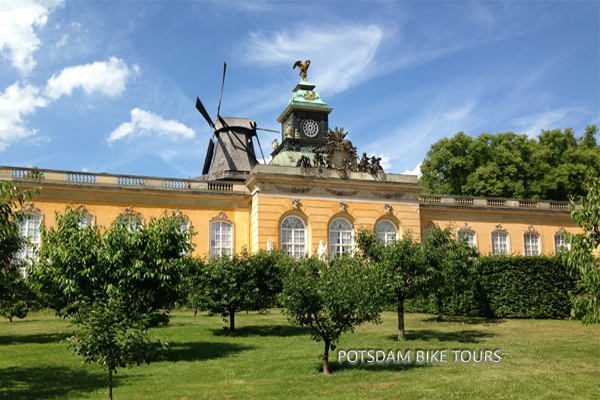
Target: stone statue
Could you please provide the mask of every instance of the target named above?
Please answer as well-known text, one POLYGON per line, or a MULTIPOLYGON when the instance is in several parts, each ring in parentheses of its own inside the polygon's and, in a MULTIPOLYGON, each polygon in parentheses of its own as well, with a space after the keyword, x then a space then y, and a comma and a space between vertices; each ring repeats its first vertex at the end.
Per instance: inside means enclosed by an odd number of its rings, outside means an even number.
POLYGON ((271 252, 273 249, 273 243, 274 243, 273 239, 269 238, 267 242, 266 249, 267 252, 271 252))
POLYGON ((318 257, 321 261, 325 261, 326 260, 327 248, 327 243, 323 244, 323 242, 321 239, 319 244, 318 251, 318 257))
POLYGON ((272 145, 273 150, 276 150, 279 146, 278 140, 276 139, 271 143, 272 145))
POLYGON ((293 67, 294 70, 298 66, 300 70, 300 74, 301 78, 306 78, 307 76, 307 71, 310 65, 311 61, 310 60, 306 60, 303 64, 300 60, 296 61, 293 67))

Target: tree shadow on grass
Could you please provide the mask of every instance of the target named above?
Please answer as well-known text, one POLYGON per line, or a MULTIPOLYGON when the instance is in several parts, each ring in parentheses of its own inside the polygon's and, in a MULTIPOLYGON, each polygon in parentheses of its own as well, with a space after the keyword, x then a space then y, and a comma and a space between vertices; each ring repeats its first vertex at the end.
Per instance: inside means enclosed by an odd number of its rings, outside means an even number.
POLYGON ((237 328, 234 332, 230 332, 229 329, 211 329, 214 336, 248 337, 252 336, 269 337, 286 337, 308 335, 310 334, 310 328, 286 325, 279 325, 275 326, 271 325, 258 325, 256 326, 244 326, 237 328))
MULTIPOLYGON (((0 398, 9 398, 26 400, 45 399, 52 399, 72 393, 76 398, 78 393, 82 394, 92 392, 105 387, 108 392, 108 374, 99 368, 97 373, 90 373, 84 370, 75 370, 71 368, 51 366, 45 367, 11 367, 0 369, 0 398)), ((118 387, 118 381, 124 378, 120 377, 114 381, 114 386, 118 387)))
MULTIPOLYGON (((502 319, 491 318, 475 317, 449 316, 444 316, 444 320, 441 324, 456 324, 480 325, 489 324, 500 324, 504 322, 502 319)), ((437 316, 422 319, 421 321, 428 323, 433 322, 437 322, 437 316)))
POLYGON ((255 347, 236 344, 234 343, 210 342, 184 342, 182 343, 172 343, 169 350, 165 351, 162 357, 163 361, 177 362, 178 361, 203 361, 212 359, 223 358, 233 354, 255 349, 255 347))
POLYGON ((67 334, 33 334, 31 335, 4 335, 0 336, 0 345, 23 344, 45 344, 54 342, 58 343, 71 335, 67 334))
MULTIPOLYGON (((446 332, 434 330, 419 330, 417 331, 412 331, 406 334, 404 343, 414 341, 431 341, 448 342, 469 343, 473 344, 478 343, 485 338, 490 338, 496 336, 496 334, 489 332, 483 332, 475 330, 465 330, 453 332, 446 332)), ((397 335, 388 336, 389 340, 397 341, 397 335)), ((401 341, 397 343, 403 343, 403 341, 401 341)))
MULTIPOLYGON (((418 368, 430 367, 432 364, 418 364, 414 362, 406 363, 392 363, 392 362, 383 364, 367 363, 361 363, 351 364, 347 362, 339 363, 330 359, 330 371, 333 373, 348 370, 359 370, 373 372, 397 372, 406 371, 418 368)), ((322 363, 315 368, 320 372, 323 372, 322 363)))

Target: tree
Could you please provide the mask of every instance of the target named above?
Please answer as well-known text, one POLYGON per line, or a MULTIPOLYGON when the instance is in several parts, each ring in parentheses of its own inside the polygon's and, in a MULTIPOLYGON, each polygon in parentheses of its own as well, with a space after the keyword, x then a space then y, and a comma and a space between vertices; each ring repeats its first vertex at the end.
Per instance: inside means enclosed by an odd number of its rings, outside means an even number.
POLYGON ((13 317, 24 318, 32 302, 32 294, 24 281, 22 273, 23 264, 21 260, 16 259, 15 255, 22 247, 26 243, 26 239, 20 236, 19 229, 19 224, 25 217, 14 209, 20 206, 28 199, 39 193, 40 189, 24 190, 10 182, 0 182, 0 315, 12 321, 13 317))
POLYGON ((576 137, 572 128, 541 131, 536 140, 510 132, 495 134, 483 133, 474 139, 461 132, 451 138, 444 138, 433 144, 421 166, 422 175, 419 181, 426 186, 424 192, 431 193, 453 195, 540 199, 567 200, 570 194, 583 194, 581 187, 589 171, 596 174, 600 171, 600 149, 596 142, 597 129, 595 125, 588 125, 582 137, 576 137))
POLYGON ((354 327, 367 322, 380 323, 383 290, 380 272, 375 264, 366 264, 358 257, 341 257, 331 261, 329 266, 315 256, 301 259, 285 278, 283 291, 279 299, 284 307, 284 312, 292 324, 311 327, 311 339, 318 342, 322 340, 325 346, 323 357, 323 373, 329 376, 329 349, 333 351, 342 334, 346 332, 354 332, 354 327))
POLYGON ((398 340, 403 340, 405 336, 404 313, 404 302, 408 299, 414 298, 425 291, 428 278, 428 268, 422 243, 414 241, 411 232, 404 234, 402 238, 386 244, 376 236, 376 229, 359 229, 356 236, 357 244, 363 257, 378 265, 382 272, 382 279, 387 291, 387 296, 397 308, 398 324, 398 340))
POLYGON ((474 267, 474 261, 478 254, 477 250, 469 246, 465 238, 460 238, 455 236, 453 227, 450 225, 443 229, 430 229, 424 240, 423 246, 429 273, 428 285, 436 296, 438 308, 438 316, 437 321, 442 323, 444 315, 443 303, 445 299, 465 289, 467 280, 474 267))
POLYGON ((276 297, 282 290, 282 280, 284 268, 288 259, 287 253, 277 250, 269 252, 262 250, 255 254, 251 254, 245 249, 240 253, 236 253, 232 255, 223 254, 211 256, 202 273, 201 286, 197 289, 204 292, 204 296, 208 301, 208 310, 214 313, 220 313, 226 322, 229 318, 230 332, 235 332, 235 314, 239 311, 255 311, 265 309, 275 304, 276 297))
POLYGON ((65 214, 56 214, 56 227, 50 228, 42 227, 41 235, 44 245, 40 251, 37 262, 30 270, 29 278, 41 297, 54 307, 59 314, 72 319, 77 328, 75 335, 69 339, 76 354, 82 355, 88 363, 96 363, 107 369, 109 374, 109 396, 112 400, 112 375, 121 367, 150 362, 160 349, 166 347, 164 342, 150 340, 147 329, 168 323, 168 313, 180 298, 186 270, 188 266, 192 232, 180 229, 182 221, 175 217, 152 218, 146 226, 128 224, 126 220, 120 218, 106 231, 94 226, 82 226, 82 212, 67 208, 65 214))
POLYGON ((571 203, 571 213, 574 221, 584 229, 584 234, 567 235, 567 239, 570 245, 570 249, 566 254, 566 262, 571 274, 580 278, 583 288, 579 293, 570 295, 573 307, 572 315, 577 318, 581 318, 584 324, 600 323, 600 261, 597 254, 600 243, 600 178, 590 180, 585 186, 588 195, 578 198, 581 203, 579 210, 573 199, 571 203))

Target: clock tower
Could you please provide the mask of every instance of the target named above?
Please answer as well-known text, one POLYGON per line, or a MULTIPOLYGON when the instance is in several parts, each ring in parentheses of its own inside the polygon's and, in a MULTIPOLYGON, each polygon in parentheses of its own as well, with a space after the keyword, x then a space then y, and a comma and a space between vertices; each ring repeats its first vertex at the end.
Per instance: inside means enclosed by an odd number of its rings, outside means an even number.
POLYGON ((323 147, 327 142, 327 133, 329 129, 328 116, 332 110, 322 100, 319 94, 314 90, 315 85, 310 83, 304 75, 294 89, 294 93, 287 107, 279 117, 277 121, 281 123, 282 129, 281 144, 273 151, 270 165, 295 166, 302 155, 312 158, 312 154, 315 149, 323 147))

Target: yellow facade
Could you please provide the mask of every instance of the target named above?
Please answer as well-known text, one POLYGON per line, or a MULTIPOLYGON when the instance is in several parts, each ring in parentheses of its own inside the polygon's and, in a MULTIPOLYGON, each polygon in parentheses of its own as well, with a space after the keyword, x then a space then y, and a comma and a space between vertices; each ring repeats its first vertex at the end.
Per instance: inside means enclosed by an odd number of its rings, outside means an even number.
POLYGON ((541 254, 554 254, 554 236, 566 232, 578 233, 580 229, 571 218, 567 202, 528 201, 423 195, 416 176, 348 172, 341 178, 335 170, 257 165, 245 182, 210 182, 149 177, 138 177, 59 171, 43 171, 40 178, 30 178, 29 170, 6 167, 0 168, 0 179, 16 181, 24 188, 42 187, 41 194, 32 200, 33 205, 42 215, 47 226, 54 226, 54 212, 64 212, 68 203, 75 207, 83 205, 94 218, 97 225, 107 227, 129 207, 144 221, 178 210, 187 217, 197 235, 193 239, 196 255, 202 255, 210 252, 210 224, 215 221, 228 221, 232 226, 234 252, 246 247, 253 252, 266 248, 269 239, 281 244, 281 223, 289 216, 297 216, 306 226, 306 253, 314 254, 321 241, 328 244, 330 223, 339 217, 349 222, 353 228, 373 226, 384 220, 390 221, 401 235, 410 230, 417 238, 433 224, 443 227, 450 223, 458 229, 466 229, 474 233, 477 247, 483 253, 491 252, 491 233, 498 229, 508 234, 509 253, 524 254, 524 233, 532 233, 538 236, 541 254))

